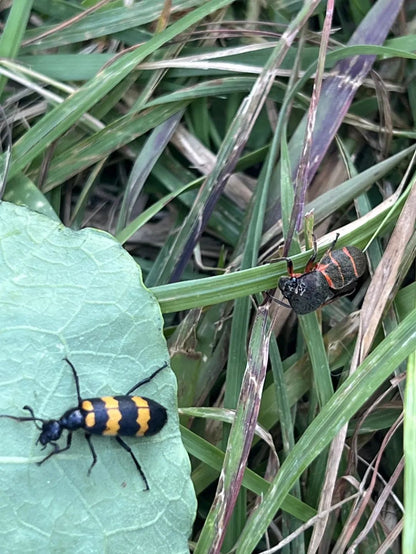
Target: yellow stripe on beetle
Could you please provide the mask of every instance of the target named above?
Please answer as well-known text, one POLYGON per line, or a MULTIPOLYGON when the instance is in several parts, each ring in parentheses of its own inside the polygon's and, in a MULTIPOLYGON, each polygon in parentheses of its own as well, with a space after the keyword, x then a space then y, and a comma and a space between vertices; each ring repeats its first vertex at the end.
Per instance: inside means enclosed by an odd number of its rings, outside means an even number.
POLYGON ((120 428, 119 424, 122 418, 122 414, 119 408, 119 402, 113 397, 109 396, 107 397, 101 397, 101 400, 104 402, 108 417, 106 428, 102 433, 103 435, 110 436, 117 436, 120 428))
POLYGON ((131 398, 138 408, 138 412, 136 421, 139 427, 138 431, 136 432, 136 436, 141 436, 145 435, 149 428, 149 424, 151 417, 151 412, 148 401, 144 398, 135 396, 131 398))
POLYGON ((89 413, 85 416, 85 424, 86 428, 93 428, 95 424, 95 416, 94 407, 91 401, 89 400, 83 400, 81 404, 81 409, 89 413))

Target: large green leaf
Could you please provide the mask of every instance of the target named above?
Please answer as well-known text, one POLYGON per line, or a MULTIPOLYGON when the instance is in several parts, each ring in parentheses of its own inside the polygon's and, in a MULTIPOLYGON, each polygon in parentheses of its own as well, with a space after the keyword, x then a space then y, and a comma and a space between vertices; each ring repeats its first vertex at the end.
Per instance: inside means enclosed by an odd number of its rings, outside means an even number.
MULTIPOLYGON (((38 417, 59 418, 67 409, 77 405, 75 386, 71 371, 63 358, 68 357, 77 369, 83 398, 124 393, 168 360, 168 352, 162 333, 162 319, 158 304, 150 292, 144 288, 139 268, 121 246, 105 233, 89 229, 75 232, 42 215, 3 201, 0 208, 0 414, 27 415, 21 408, 26 404, 31 405, 38 417)), ((114 552, 179 553, 188 551, 187 542, 195 512, 195 497, 191 482, 189 461, 180 438, 176 402, 176 380, 169 368, 139 389, 139 394, 155 399, 168 409, 168 423, 159 434, 152 437, 126 439, 138 459, 149 482, 150 491, 143 491, 144 484, 129 455, 110 437, 92 437, 99 460, 88 478, 87 471, 91 461, 91 454, 82 432, 74 433, 71 449, 52 458, 39 467, 35 464, 50 451, 50 444, 43 453, 36 443, 39 433, 32 422, 21 422, 0 418, 1 548, 3 552, 114 552)))

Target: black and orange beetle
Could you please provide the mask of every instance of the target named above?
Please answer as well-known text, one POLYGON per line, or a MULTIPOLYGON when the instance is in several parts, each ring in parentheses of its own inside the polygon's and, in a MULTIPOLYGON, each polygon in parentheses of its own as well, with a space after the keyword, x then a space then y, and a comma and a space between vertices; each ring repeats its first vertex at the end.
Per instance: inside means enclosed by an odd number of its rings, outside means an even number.
POLYGON ((286 258, 289 277, 281 277, 278 285, 283 295, 289 302, 293 310, 298 314, 307 314, 332 301, 338 297, 352 293, 355 289, 358 279, 365 273, 367 266, 366 258, 363 252, 354 246, 347 246, 337 250, 333 249, 338 239, 338 235, 319 263, 315 262, 317 254, 316 242, 314 239, 314 252, 306 265, 304 273, 300 274, 294 273, 292 259, 286 258))
POLYGON ((88 476, 98 459, 91 440, 91 434, 113 437, 131 456, 145 484, 145 490, 149 490, 148 482, 140 464, 129 446, 122 440, 120 436, 150 436, 159 432, 167 422, 167 412, 165 408, 154 400, 139 396, 131 396, 131 393, 143 385, 151 381, 161 370, 167 367, 167 362, 148 377, 142 380, 129 390, 124 396, 108 396, 85 399, 81 399, 78 375, 72 363, 65 358, 72 370, 75 383, 78 402, 77 406, 68 410, 58 419, 46 420, 35 416, 33 410, 28 405, 22 408, 30 412, 31 417, 20 417, 8 415, 0 415, 20 422, 25 421, 33 421, 41 432, 36 444, 40 443, 44 449, 49 442, 55 448, 42 460, 37 464, 39 465, 55 455, 70 449, 72 438, 72 432, 83 428, 93 459, 88 471, 88 476), (66 445, 60 449, 57 443, 64 429, 68 431, 66 445), (38 426, 37 422, 43 424, 38 426))

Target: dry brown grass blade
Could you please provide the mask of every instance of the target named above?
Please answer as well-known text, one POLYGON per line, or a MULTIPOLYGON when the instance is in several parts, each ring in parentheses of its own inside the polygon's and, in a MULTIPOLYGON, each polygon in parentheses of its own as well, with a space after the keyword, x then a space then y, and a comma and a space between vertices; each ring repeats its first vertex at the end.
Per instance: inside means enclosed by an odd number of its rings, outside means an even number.
MULTIPOLYGON (((416 187, 414 182, 410 193, 384 255, 377 268, 365 298, 361 314, 360 326, 356 347, 351 365, 351 372, 353 372, 366 356, 370 348, 383 313, 396 280, 405 248, 414 231, 416 212, 416 187)), ((346 436, 347 427, 345 426, 339 433, 332 446, 330 452, 338 459, 338 463, 334 463, 334 458, 330 455, 328 467, 338 467, 340 453, 346 436)), ((327 489, 329 483, 333 478, 333 471, 328 470, 323 490, 327 489)))
POLYGON ((75 16, 53 27, 31 39, 22 42, 22 46, 27 46, 31 44, 36 44, 40 40, 69 27, 70 26, 91 14, 110 2, 110 0, 102 0, 93 6, 87 9, 75 16))
POLYGON ((404 466, 404 457, 402 457, 387 484, 380 495, 365 526, 361 531, 358 536, 353 542, 346 553, 351 554, 357 551, 358 546, 362 543, 369 533, 371 529, 379 520, 383 508, 384 508, 389 497, 400 476, 403 472, 404 466))
MULTIPOLYGON (((416 187, 414 182, 410 193, 384 255, 376 271, 366 296, 362 310, 359 330, 356 347, 351 365, 351 374, 366 356, 369 351, 377 329, 395 283, 405 249, 414 231, 416 212, 416 187)), ((332 443, 329 455, 325 481, 323 486, 319 511, 326 511, 332 498, 332 491, 336 480, 337 470, 342 453, 347 431, 346 425, 339 433, 332 443)), ((316 552, 320 544, 327 523, 326 519, 320 519, 314 531, 308 552, 310 554, 316 552)))
POLYGON ((406 202, 404 206, 383 256, 375 272, 365 297, 362 309, 360 327, 352 366, 359 365, 367 355, 369 351, 386 306, 390 299, 390 295, 395 283, 400 267, 405 248, 414 232, 416 217, 416 179, 415 179, 406 202))
MULTIPOLYGON (((188 161, 195 168, 203 175, 207 175, 214 169, 216 161, 216 156, 194 135, 187 130, 184 125, 179 125, 176 130, 171 140, 171 144, 175 146, 188 161)), ((225 185, 224 194, 230 198, 242 209, 246 209, 252 197, 252 191, 246 184, 251 181, 251 188, 254 189, 255 185, 255 181, 250 179, 246 176, 233 173, 225 185)))
MULTIPOLYGON (((346 551, 347 546, 361 521, 365 510, 372 499, 382 457, 387 445, 399 426, 401 426, 403 421, 403 416, 401 415, 389 431, 382 443, 379 451, 375 459, 374 467, 369 485, 366 489, 363 496, 360 496, 355 506, 351 511, 350 515, 336 544, 333 550, 333 554, 340 554, 346 551)), ((387 495, 390 494, 392 487, 401 473, 403 468, 403 460, 400 461, 391 479, 391 483, 386 486, 387 495)), ((384 495, 382 501, 377 504, 377 510, 372 509, 373 513, 365 528, 366 531, 375 523, 375 518, 381 509, 381 506, 384 501, 384 495)), ((362 531, 359 536, 361 541, 365 536, 362 531)), ((352 551, 351 546, 347 551, 351 554, 352 551)))

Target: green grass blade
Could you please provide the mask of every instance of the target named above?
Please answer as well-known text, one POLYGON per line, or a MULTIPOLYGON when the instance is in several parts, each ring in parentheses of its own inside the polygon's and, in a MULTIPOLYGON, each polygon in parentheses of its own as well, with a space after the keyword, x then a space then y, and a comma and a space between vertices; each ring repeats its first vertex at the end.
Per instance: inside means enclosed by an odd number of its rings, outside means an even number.
POLYGON ((329 443, 339 430, 357 411, 364 403, 389 376, 398 365, 416 349, 416 310, 413 310, 385 340, 374 350, 351 377, 341 386, 302 436, 282 466, 277 476, 258 509, 254 512, 239 539, 237 553, 252 552, 280 507, 283 500, 302 473, 329 443))
POLYGON ((187 14, 160 33, 155 35, 147 42, 135 50, 118 57, 115 61, 100 72, 95 77, 85 84, 75 93, 69 97, 60 105, 50 111, 17 142, 13 150, 13 161, 10 171, 11 177, 24 167, 45 149, 51 142, 59 137, 73 125, 83 114, 89 110, 134 70, 141 61, 165 44, 211 13, 229 4, 232 0, 210 0, 200 7, 187 14))
MULTIPOLYGON (((23 35, 31 12, 33 1, 31 0, 25 0, 18 2, 12 2, 9 14, 2 34, 0 38, 0 58, 14 58, 18 53, 23 35)), ((2 95, 6 80, 5 76, 0 76, 0 95, 2 95)))

